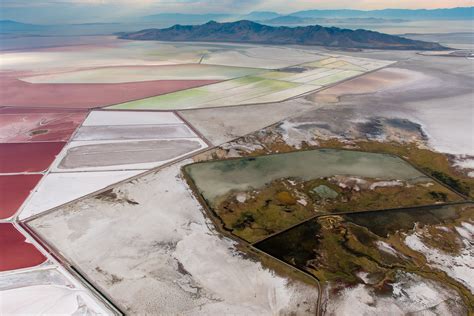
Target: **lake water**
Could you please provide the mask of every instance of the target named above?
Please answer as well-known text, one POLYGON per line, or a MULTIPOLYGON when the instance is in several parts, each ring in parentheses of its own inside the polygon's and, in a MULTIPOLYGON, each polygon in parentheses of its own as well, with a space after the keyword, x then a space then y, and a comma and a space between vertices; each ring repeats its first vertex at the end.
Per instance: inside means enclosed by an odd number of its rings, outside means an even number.
POLYGON ((198 189, 211 206, 214 206, 213 202, 216 198, 234 190, 246 190, 250 188, 258 188, 274 180, 284 178, 298 178, 305 181, 311 179, 341 175, 389 180, 396 179, 406 181, 426 181, 427 177, 400 158, 386 154, 330 149, 313 150, 263 156, 252 158, 245 158, 198 163, 186 166, 185 171, 190 175, 198 189))

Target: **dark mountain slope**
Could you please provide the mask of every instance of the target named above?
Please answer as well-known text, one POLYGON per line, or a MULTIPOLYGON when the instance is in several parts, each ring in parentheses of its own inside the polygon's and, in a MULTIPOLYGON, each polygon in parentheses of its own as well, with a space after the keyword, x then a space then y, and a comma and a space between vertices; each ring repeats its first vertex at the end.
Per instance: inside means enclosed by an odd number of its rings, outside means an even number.
POLYGON ((244 20, 230 23, 219 23, 212 21, 202 25, 177 25, 164 29, 150 29, 129 33, 120 33, 118 38, 134 40, 190 41, 227 42, 235 42, 258 43, 284 45, 292 44, 301 45, 317 45, 331 47, 354 48, 412 50, 442 50, 446 48, 436 43, 418 41, 366 30, 351 30, 332 27, 313 26, 297 27, 274 27, 244 20))

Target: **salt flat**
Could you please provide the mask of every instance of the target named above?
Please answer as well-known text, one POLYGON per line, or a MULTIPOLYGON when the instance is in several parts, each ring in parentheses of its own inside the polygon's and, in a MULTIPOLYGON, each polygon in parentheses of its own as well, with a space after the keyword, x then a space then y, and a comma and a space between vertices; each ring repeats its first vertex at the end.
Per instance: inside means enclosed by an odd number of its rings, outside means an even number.
POLYGON ((124 140, 105 140, 83 141, 71 141, 60 154, 56 160, 52 168, 53 172, 90 171, 135 170, 150 169, 164 164, 207 147, 207 143, 196 137, 191 138, 168 139, 124 140))
POLYGON ((314 109, 315 105, 312 103, 301 99, 297 99, 278 103, 274 103, 232 107, 204 109, 197 109, 180 111, 181 115, 204 135, 209 140, 215 145, 219 145, 267 126, 275 123, 285 118, 299 115, 309 110, 314 109))
POLYGON ((377 59, 400 59, 396 65, 378 72, 354 79, 348 82, 313 95, 310 99, 328 109, 337 106, 338 110, 344 109, 353 113, 355 118, 361 119, 368 116, 372 116, 376 110, 378 116, 405 118, 420 124, 429 138, 429 143, 433 148, 442 152, 458 155, 473 155, 474 141, 473 132, 474 109, 471 104, 474 97, 471 83, 474 77, 474 72, 471 61, 466 58, 426 56, 421 56, 411 52, 400 53, 386 52, 368 52, 366 53, 351 53, 359 58, 363 55, 377 59))
POLYGON ((148 66, 109 67, 75 71, 21 78, 22 81, 33 83, 55 83, 59 84, 84 83, 92 84, 101 83, 118 83, 147 81, 166 80, 225 80, 248 75, 255 74, 262 71, 261 69, 198 64, 181 64, 179 65, 148 66))
POLYGON ((101 111, 97 110, 95 111, 91 111, 86 119, 81 126, 104 126, 127 125, 149 125, 172 124, 179 124, 183 122, 172 112, 161 112, 157 113, 147 112, 130 112, 122 111, 118 112, 108 111, 101 111))
MULTIPOLYGON (((266 268, 253 257, 243 253, 239 244, 218 234, 181 176, 180 168, 191 161, 187 160, 136 178, 139 173, 200 151, 208 146, 198 134, 218 145, 282 120, 274 129, 263 130, 221 147, 211 154, 237 156, 257 150, 267 150, 265 142, 253 142, 260 137, 296 149, 318 145, 316 138, 346 140, 362 138, 372 141, 426 144, 438 150, 458 155, 472 155, 472 68, 468 60, 416 55, 412 52, 388 52, 382 51, 340 52, 266 46, 198 43, 111 42, 104 47, 38 49, 34 52, 8 52, 0 65, 0 69, 11 71, 8 83, 19 88, 9 95, 16 105, 62 106, 87 107, 120 103, 102 99, 87 100, 88 84, 94 83, 95 94, 127 95, 123 102, 110 107, 121 111, 100 110, 91 112, 73 139, 58 156, 51 171, 44 176, 19 215, 40 236, 124 311, 131 314, 291 314, 314 314, 319 293, 315 287, 286 277, 266 268), (27 86, 48 88, 54 94, 18 94, 27 86), (72 97, 78 104, 62 97, 69 94, 71 86, 85 83, 72 97), (197 82, 173 82, 154 95, 156 87, 163 88, 167 79, 197 82), (177 110, 190 124, 185 123, 174 112, 152 112, 164 109, 177 110), (398 64, 369 74, 364 74, 390 65, 396 59, 398 64), (205 82, 201 79, 228 80, 220 83, 205 82), (99 193, 68 203, 99 189, 99 193), (143 88, 139 95, 129 94, 143 88), (313 69, 301 72, 304 67, 313 69)), ((341 313, 382 310, 388 313, 415 312, 428 307, 445 315, 453 306, 447 300, 455 295, 437 283, 418 278, 403 276, 392 283, 400 297, 374 300, 372 292, 365 287, 355 287, 341 291, 337 299, 323 305, 327 312, 341 313)), ((28 285, 25 289, 8 289, 7 298, 17 305, 24 298, 40 297, 37 309, 49 304, 53 312, 73 313, 83 301, 93 306, 80 290, 66 289, 62 283, 51 280, 28 285), (53 299, 65 296, 64 304, 53 304, 53 299)), ((366 160, 363 170, 375 168, 366 160)), ((216 185, 215 193, 227 188, 216 185)))
POLYGON ((184 124, 176 124, 174 125, 168 124, 166 125, 161 125, 115 126, 87 126, 79 128, 74 136, 74 140, 79 141, 104 140, 139 139, 152 139, 157 137, 158 134, 163 139, 176 138, 191 138, 195 136, 194 132, 184 124))
POLYGON ((132 177, 147 170, 138 170, 134 171, 80 172, 56 173, 51 173, 45 176, 40 183, 31 194, 29 199, 24 204, 19 215, 19 219, 23 220, 63 204, 74 200, 104 188, 112 184, 132 177))
POLYGON ((236 45, 234 49, 226 51, 219 51, 206 55, 203 60, 203 63, 208 64, 249 67, 255 67, 269 69, 274 69, 286 67, 307 62, 321 59, 325 57, 317 52, 313 52, 302 49, 295 49, 284 47, 252 45, 236 45))
POLYGON ((170 314, 227 314, 232 313, 252 315, 297 313, 302 315, 315 313, 315 303, 317 299, 317 289, 295 280, 291 282, 267 269, 238 251, 234 242, 217 234, 203 214, 201 207, 179 175, 181 166, 190 161, 186 161, 118 186, 111 190, 69 205, 29 222, 30 226, 61 253, 103 291, 109 295, 125 312, 133 314, 157 313, 170 314))
POLYGON ((0 275, 0 296, 2 300, 2 313, 9 315, 15 314, 30 315, 59 314, 90 313, 90 314, 113 315, 113 312, 105 306, 93 296, 77 281, 73 279, 61 268, 51 265, 46 267, 32 269, 24 271, 4 273, 0 275))

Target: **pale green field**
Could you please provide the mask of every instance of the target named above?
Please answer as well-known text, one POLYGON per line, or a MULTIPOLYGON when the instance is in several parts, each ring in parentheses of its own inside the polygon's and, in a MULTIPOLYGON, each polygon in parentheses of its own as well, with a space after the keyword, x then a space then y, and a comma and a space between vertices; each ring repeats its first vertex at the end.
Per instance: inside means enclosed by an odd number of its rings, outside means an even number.
POLYGON ((199 108, 215 107, 239 105, 278 102, 292 98, 319 89, 324 86, 336 83, 343 80, 362 74, 363 72, 348 70, 318 68, 301 73, 281 72, 272 71, 254 76, 247 76, 218 83, 148 98, 115 105, 108 107, 108 109, 149 110, 177 110, 199 108), (281 80, 271 79, 276 77, 281 80))
POLYGON ((321 86, 325 86, 329 85, 334 84, 340 81, 363 74, 363 72, 348 70, 344 70, 332 75, 315 80, 310 82, 310 84, 318 85, 321 86))
POLYGON ((348 74, 346 71, 356 72, 360 73, 368 71, 362 67, 341 59, 333 57, 314 62, 304 64, 297 66, 306 69, 305 71, 301 72, 273 71, 258 75, 268 79, 274 79, 306 84, 323 85, 339 80, 345 79, 348 74))
POLYGON ((337 73, 341 71, 341 70, 336 69, 316 68, 317 69, 312 69, 302 73, 296 74, 294 74, 286 79, 287 80, 294 82, 303 83, 309 83, 317 79, 326 77, 337 73))
POLYGON ((213 52, 203 60, 208 62, 213 58, 216 63, 222 64, 222 60, 216 61, 217 56, 229 62, 234 57, 233 62, 228 64, 252 65, 257 68, 234 67, 211 65, 190 65, 168 66, 169 72, 161 74, 161 78, 193 76, 200 79, 217 79, 217 76, 233 76, 237 78, 205 86, 110 106, 108 109, 161 110, 177 110, 265 103, 278 102, 296 97, 362 74, 367 71, 364 65, 371 69, 384 66, 383 61, 353 58, 347 59, 342 56, 335 57, 319 56, 297 50, 293 51, 273 48, 250 48, 246 47, 220 53, 213 52), (264 53, 275 53, 275 51, 287 53, 283 56, 274 56, 270 54, 268 62, 274 65, 278 64, 285 66, 278 69, 266 70, 262 68, 268 67, 267 63, 260 64, 256 61, 262 61, 264 53), (290 57, 303 62, 290 67, 289 62, 290 57), (307 61, 311 56, 315 58, 311 61, 307 61))
POLYGON ((330 57, 321 60, 304 64, 304 66, 312 67, 317 68, 325 67, 325 66, 338 61, 338 58, 334 57, 330 57))
POLYGON ((314 68, 323 68, 332 69, 349 70, 362 71, 366 71, 365 67, 360 66, 364 64, 364 62, 359 62, 359 64, 355 64, 339 58, 329 58, 324 60, 315 62, 308 63, 301 65, 304 66, 314 68))
POLYGON ((293 73, 281 71, 270 71, 259 75, 259 77, 267 79, 282 80, 287 80, 287 78, 295 74, 293 73))
POLYGON ((285 100, 299 96, 306 93, 314 91, 321 88, 320 86, 312 85, 304 84, 306 85, 301 85, 296 87, 280 91, 255 98, 246 100, 240 104, 252 104, 267 103, 280 102, 281 100, 285 100))
POLYGON ((266 79, 257 77, 249 76, 210 85, 144 99, 120 104, 108 107, 110 109, 137 109, 141 110, 150 109, 181 109, 211 107, 242 104, 246 100, 259 97, 293 88, 300 86, 300 84, 284 81, 266 79))

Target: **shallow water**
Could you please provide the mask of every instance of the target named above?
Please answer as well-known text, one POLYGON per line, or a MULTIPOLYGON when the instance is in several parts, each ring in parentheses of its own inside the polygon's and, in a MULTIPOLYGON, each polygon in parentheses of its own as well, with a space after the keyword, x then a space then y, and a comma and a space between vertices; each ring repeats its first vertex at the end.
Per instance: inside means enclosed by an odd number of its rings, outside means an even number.
POLYGON ((216 198, 234 190, 246 190, 250 188, 258 188, 276 179, 285 178, 298 178, 304 180, 341 175, 375 178, 385 180, 397 179, 407 181, 427 180, 424 175, 400 158, 385 154, 329 149, 321 149, 319 150, 304 151, 281 154, 262 156, 255 158, 245 158, 199 163, 186 166, 185 170, 191 177, 199 190, 211 206, 216 198))

